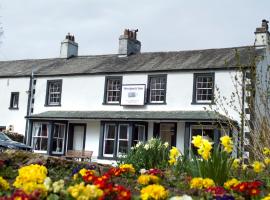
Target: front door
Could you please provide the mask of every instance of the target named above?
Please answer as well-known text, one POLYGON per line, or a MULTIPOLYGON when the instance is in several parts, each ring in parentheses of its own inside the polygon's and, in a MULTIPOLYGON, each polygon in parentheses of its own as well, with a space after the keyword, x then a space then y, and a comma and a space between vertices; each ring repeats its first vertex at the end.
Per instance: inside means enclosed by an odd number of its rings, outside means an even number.
POLYGON ((163 123, 154 123, 154 134, 153 132, 154 137, 159 137, 162 141, 163 143, 168 142, 170 147, 175 146, 176 146, 176 123, 164 122, 165 123, 161 122, 163 123))
POLYGON ((69 133, 68 150, 80 150, 78 151, 84 150, 85 146, 85 142, 86 126, 85 124, 70 124, 69 133))

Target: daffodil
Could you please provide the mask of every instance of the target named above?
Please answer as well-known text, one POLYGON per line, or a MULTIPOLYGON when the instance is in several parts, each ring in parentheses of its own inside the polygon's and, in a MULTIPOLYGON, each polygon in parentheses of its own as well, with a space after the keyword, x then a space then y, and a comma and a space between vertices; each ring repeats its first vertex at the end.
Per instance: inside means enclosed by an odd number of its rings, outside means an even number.
POLYGON ((220 139, 222 146, 223 144, 224 150, 225 151, 228 153, 231 153, 233 149, 233 144, 232 139, 228 136, 227 135, 220 138, 220 139))
POLYGON ((259 173, 263 171, 265 167, 265 166, 262 162, 256 161, 255 161, 252 166, 253 166, 253 168, 254 172, 259 173))

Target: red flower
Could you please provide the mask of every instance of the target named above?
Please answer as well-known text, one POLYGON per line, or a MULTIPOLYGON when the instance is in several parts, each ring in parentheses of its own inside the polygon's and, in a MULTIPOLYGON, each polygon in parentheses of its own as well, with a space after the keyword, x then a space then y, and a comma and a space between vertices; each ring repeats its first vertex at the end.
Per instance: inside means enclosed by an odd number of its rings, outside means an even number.
POLYGON ((87 171, 83 177, 83 180, 87 183, 89 183, 95 181, 97 177, 95 176, 93 172, 89 171, 87 171))
POLYGON ((109 175, 114 176, 120 176, 121 175, 123 171, 119 168, 110 168, 108 172, 109 175))
POLYGON ((161 177, 165 176, 164 175, 164 173, 159 169, 151 169, 149 170, 148 170, 147 174, 153 175, 161 177))
POLYGON ((260 192, 261 191, 257 188, 253 188, 249 190, 249 195, 252 196, 257 196, 260 192))
POLYGON ((131 192, 124 187, 120 185, 115 185, 114 187, 114 191, 115 191, 117 196, 116 197, 115 199, 118 200, 130 200, 131 198, 131 192))
POLYGON ((224 196, 222 195, 226 194, 226 190, 222 187, 221 186, 218 186, 214 187, 210 187, 206 189, 206 192, 208 192, 215 196, 224 196))

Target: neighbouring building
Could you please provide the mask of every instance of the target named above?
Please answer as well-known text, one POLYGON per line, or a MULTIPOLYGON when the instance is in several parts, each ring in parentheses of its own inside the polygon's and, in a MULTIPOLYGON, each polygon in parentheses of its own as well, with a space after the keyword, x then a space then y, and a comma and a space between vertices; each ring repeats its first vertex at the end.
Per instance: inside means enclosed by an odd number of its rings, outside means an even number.
MULTIPOLYGON (((32 146, 35 152, 53 155, 64 155, 67 150, 93 150, 94 159, 104 160, 115 159, 124 154, 134 145, 141 141, 145 141, 153 137, 158 137, 183 151, 191 148, 191 137, 200 134, 216 143, 223 134, 230 134, 238 142, 239 128, 246 123, 239 115, 239 111, 247 112, 249 107, 245 100, 250 94, 247 89, 247 85, 251 83, 248 76, 250 72, 250 55, 264 55, 255 63, 265 70, 269 65, 269 40, 268 22, 264 20, 261 27, 256 30, 256 40, 254 46, 171 52, 161 52, 145 53, 141 52, 141 43, 137 38, 137 30, 125 30, 119 39, 119 54, 102 55, 78 56, 78 46, 73 35, 68 34, 61 44, 60 58, 6 61, 0 61, 0 129, 8 129, 25 135, 26 143, 32 146), (239 94, 241 103, 236 102, 220 104, 221 100, 229 100, 239 94), (244 67, 239 68, 239 62, 244 67)), ((248 135, 248 127, 245 131, 248 135)))

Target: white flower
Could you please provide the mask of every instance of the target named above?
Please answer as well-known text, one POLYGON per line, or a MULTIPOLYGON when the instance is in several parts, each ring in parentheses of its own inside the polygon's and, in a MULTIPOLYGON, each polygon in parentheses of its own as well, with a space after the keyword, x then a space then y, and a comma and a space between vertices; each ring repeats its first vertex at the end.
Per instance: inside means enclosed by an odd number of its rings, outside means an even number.
POLYGON ((144 149, 148 150, 149 148, 149 144, 145 144, 144 149))
POLYGON ((134 150, 135 148, 136 147, 131 147, 131 150, 134 150))
POLYGON ((51 189, 51 187, 52 181, 50 177, 46 177, 44 181, 44 185, 47 191, 50 191, 51 189))
POLYGON ((168 142, 165 142, 164 145, 166 148, 170 145, 169 144, 168 142))
POLYGON ((143 144, 139 141, 136 145, 136 149, 137 148, 143 144))
POLYGON ((148 170, 144 169, 140 169, 140 173, 143 174, 147 173, 148 170))
POLYGON ((170 198, 169 200, 192 200, 192 197, 187 195, 182 195, 184 196, 175 196, 170 198))
POLYGON ((64 180, 61 179, 61 180, 54 182, 52 186, 53 186, 53 192, 55 193, 59 193, 63 188, 64 190, 64 180))

